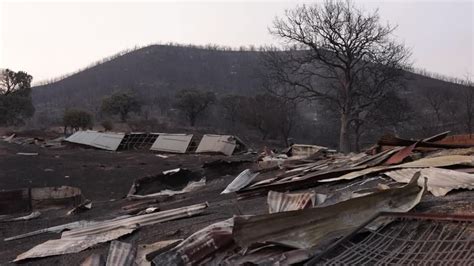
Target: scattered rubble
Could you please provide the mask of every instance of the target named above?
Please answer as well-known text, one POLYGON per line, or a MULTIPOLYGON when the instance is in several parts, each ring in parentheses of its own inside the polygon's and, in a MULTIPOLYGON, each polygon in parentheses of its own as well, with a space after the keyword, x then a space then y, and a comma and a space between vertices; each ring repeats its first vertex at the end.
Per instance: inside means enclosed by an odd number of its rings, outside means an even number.
MULTIPOLYGON (((474 216, 463 209, 453 210, 446 206, 447 213, 433 213, 458 192, 470 193, 474 186, 474 149, 466 142, 446 141, 448 131, 427 138, 411 140, 392 136, 384 136, 369 151, 353 154, 341 154, 320 146, 296 144, 281 153, 265 149, 256 163, 252 156, 230 157, 207 162, 199 169, 184 169, 185 165, 175 165, 160 173, 135 179, 126 197, 116 202, 119 210, 105 220, 100 221, 84 219, 5 238, 9 241, 49 232, 62 233, 60 238, 46 241, 17 256, 16 261, 79 252, 100 243, 111 242, 106 253, 90 255, 81 265, 130 265, 231 265, 254 264, 281 265, 296 264, 417 264, 423 262, 442 264, 448 262, 469 264, 471 260, 472 235, 474 216), (140 228, 163 222, 169 224, 183 222, 179 227, 172 228, 147 242, 143 243, 140 238, 128 239, 140 228), (240 173, 233 180, 223 181, 210 178, 206 181, 205 172, 211 168, 223 169, 234 164, 241 164, 240 173), (224 204, 233 205, 239 212, 216 212, 224 204), (240 207, 244 202, 259 207, 249 210, 240 207), (221 182, 219 187, 208 189, 212 182, 221 182), (200 228, 189 229, 188 219, 200 228), (204 221, 198 217, 208 214, 213 217, 204 221), (207 200, 211 203, 193 204, 207 200), (430 204, 423 204, 426 199, 430 199, 430 204), (166 240, 171 237, 184 239, 166 240)), ((40 193, 33 188, 0 193, 0 207, 5 206, 7 215, 0 219, 11 222, 34 219, 38 199, 46 200, 54 194, 75 199, 68 217, 78 219, 80 212, 91 208, 92 202, 83 200, 81 193, 64 193, 48 188, 40 193), (17 217, 9 214, 21 212, 30 214, 17 217)), ((181 153, 190 152, 193 141, 193 135, 157 133, 153 138, 143 133, 138 133, 133 143, 146 143, 155 151, 181 153)), ((231 155, 247 149, 235 136, 205 135, 194 152, 231 155)), ((89 142, 113 150, 123 146, 124 136, 108 138, 105 134, 89 142)), ((95 204, 86 214, 98 209, 95 204)))
POLYGON ((60 239, 50 240, 34 247, 26 252, 19 255, 14 261, 20 261, 25 259, 65 254, 78 252, 93 246, 99 243, 110 241, 131 233, 139 227, 191 216, 202 213, 204 209, 208 207, 208 203, 204 203, 191 206, 153 213, 129 217, 121 217, 110 220, 98 222, 82 223, 86 226, 77 227, 69 231, 63 232, 60 239))

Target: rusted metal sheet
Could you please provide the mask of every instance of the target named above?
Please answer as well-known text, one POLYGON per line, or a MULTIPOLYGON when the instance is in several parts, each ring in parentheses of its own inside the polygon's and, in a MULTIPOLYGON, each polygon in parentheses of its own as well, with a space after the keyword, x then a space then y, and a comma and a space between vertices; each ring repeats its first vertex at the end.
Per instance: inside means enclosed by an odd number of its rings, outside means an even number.
POLYGON ((130 243, 127 243, 114 240, 116 241, 112 241, 110 245, 106 263, 106 266, 130 266, 134 265, 135 258, 137 250, 136 246, 130 243))
POLYGON ((160 133, 158 137, 151 147, 151 150, 158 151, 174 153, 186 153, 186 152, 191 141, 193 136, 192 134, 172 134, 160 133))
POLYGON ((116 239, 124 235, 132 233, 138 226, 144 226, 167 221, 188 217, 201 213, 208 207, 208 203, 203 203, 185 207, 148 214, 136 216, 120 218, 105 221, 97 222, 92 225, 63 232, 60 239, 50 240, 34 247, 26 252, 19 255, 14 261, 18 261, 30 258, 43 257, 65 254, 74 253, 81 251, 96 244, 116 239))
MULTIPOLYGON (((234 240, 232 236, 233 218, 216 223, 199 230, 183 241, 177 246, 169 251, 159 255, 152 260, 152 265, 202 265, 208 263, 214 258, 219 257, 217 254, 235 248, 234 240)), ((214 265, 219 265, 219 262, 214 261, 214 265)))
POLYGON ((474 134, 466 134, 462 135, 452 135, 445 138, 441 140, 437 141, 437 143, 450 145, 454 144, 461 145, 465 145, 474 146, 474 134))
POLYGON ((454 144, 439 142, 432 142, 433 140, 429 138, 430 141, 420 140, 409 140, 400 138, 393 135, 386 135, 379 139, 378 144, 378 145, 385 146, 408 146, 418 142, 418 147, 431 148, 467 148, 473 146, 473 144, 454 144))
POLYGON ((474 228, 474 215, 457 215, 424 213, 420 214, 406 213, 381 213, 368 221, 328 248, 322 253, 316 256, 304 265, 417 265, 421 264, 434 265, 468 265, 472 263, 472 249, 474 242, 472 235, 474 228), (391 222, 375 230, 369 231, 361 240, 361 233, 368 227, 388 218, 391 222))
POLYGON ((389 158, 388 159, 384 164, 387 165, 392 165, 401 163, 406 158, 411 155, 414 148, 416 147, 417 143, 415 143, 411 145, 406 147, 398 151, 389 158))
POLYGON ((269 213, 285 212, 288 211, 299 210, 315 206, 316 202, 316 194, 314 191, 305 193, 282 193, 273 191, 269 191, 267 198, 267 203, 269 207, 269 213))
POLYGON ((234 217, 234 226, 233 233, 234 239, 239 246, 244 248, 256 243, 268 242, 277 243, 292 247, 305 249, 314 247, 323 242, 332 239, 343 236, 366 221, 367 217, 371 217, 380 212, 385 211, 407 212, 419 203, 426 187, 421 188, 417 185, 418 179, 416 175, 410 183, 402 187, 389 189, 337 203, 326 207, 314 208, 246 217, 234 217))
MULTIPOLYGON (((427 190, 431 192, 435 196, 444 196, 450 191, 454 189, 474 189, 474 175, 472 174, 447 169, 437 168, 412 168, 408 169, 402 169, 383 173, 396 181, 400 183, 408 183, 410 179, 416 172, 420 172, 421 176, 427 179, 427 190)), ((423 185, 419 181, 419 185, 423 185)))

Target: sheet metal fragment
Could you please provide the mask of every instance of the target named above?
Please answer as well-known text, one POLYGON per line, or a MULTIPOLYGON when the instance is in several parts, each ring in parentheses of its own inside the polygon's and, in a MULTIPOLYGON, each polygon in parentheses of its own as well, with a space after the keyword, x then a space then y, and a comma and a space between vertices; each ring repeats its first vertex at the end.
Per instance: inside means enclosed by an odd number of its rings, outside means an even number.
POLYGON ((18 256, 14 261, 19 261, 29 258, 42 257, 65 254, 74 253, 81 251, 96 244, 116 239, 124 235, 132 233, 138 226, 144 226, 191 216, 201 213, 204 209, 208 207, 208 203, 204 203, 155 213, 109 220, 95 223, 90 226, 69 231, 63 232, 60 239, 50 240, 44 243, 38 245, 18 256))
MULTIPOLYGON (((407 183, 410 181, 410 177, 414 175, 416 172, 420 172, 421 176, 427 179, 427 190, 431 192, 435 196, 442 196, 446 195, 450 191, 456 189, 474 189, 474 175, 453 170, 438 168, 412 168, 410 169, 403 169, 386 172, 383 174, 388 176, 396 181, 400 183, 407 183)), ((421 187, 422 185, 421 179, 418 182, 421 187)))
POLYGON ((130 266, 134 265, 135 258, 137 249, 133 244, 119 241, 114 240, 116 241, 112 241, 110 245, 106 263, 106 266, 130 266))
POLYGON ((442 156, 429 158, 423 158, 415 161, 402 164, 398 165, 388 166, 379 166, 368 168, 358 171, 354 171, 346 174, 339 177, 320 180, 318 182, 330 182, 342 180, 349 180, 360 177, 365 175, 384 171, 392 169, 407 168, 415 168, 438 167, 444 167, 448 166, 457 165, 474 166, 474 156, 456 155, 450 155, 446 156, 442 156))
POLYGON ((285 212, 287 211, 300 210, 305 208, 314 207, 316 204, 316 193, 313 191, 305 193, 282 193, 273 191, 269 191, 267 198, 267 203, 269 207, 269 213, 285 212))
POLYGON ((411 182, 403 187, 390 189, 359 197, 338 203, 330 206, 317 208, 312 208, 294 211, 253 216, 249 217, 234 217, 234 224, 233 237, 240 247, 247 247, 254 243, 270 242, 285 245, 292 247, 305 249, 313 247, 317 245, 326 239, 342 236, 352 230, 366 221, 367 217, 372 217, 377 213, 383 211, 388 211, 405 212, 411 209, 419 203, 426 187, 420 188, 417 184, 419 176, 415 176, 411 182))
POLYGON ((226 187, 224 191, 221 192, 221 194, 226 194, 238 191, 243 188, 245 187, 252 182, 259 173, 257 172, 253 172, 249 169, 247 169, 242 172, 226 187))

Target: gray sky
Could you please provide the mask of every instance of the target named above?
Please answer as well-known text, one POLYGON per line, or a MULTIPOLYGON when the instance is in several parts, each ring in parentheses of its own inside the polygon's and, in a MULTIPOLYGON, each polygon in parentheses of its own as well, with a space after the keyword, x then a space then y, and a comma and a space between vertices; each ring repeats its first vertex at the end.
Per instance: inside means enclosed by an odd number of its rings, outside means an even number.
MULTIPOLYGON (((284 9, 294 7, 298 1, 233 1, 207 2, 201 1, 181 2, 80 2, 4 1, 0 0, 0 58, 0 68, 10 68, 17 71, 22 69, 33 75, 36 82, 72 72, 102 58, 116 53, 123 49, 155 43, 176 42, 180 43, 205 44, 211 43, 229 46, 277 44, 278 40, 273 38, 267 30, 276 15, 283 15, 284 9)), ((474 0, 458 1, 427 1, 417 0, 382 1, 354 1, 359 5, 371 10, 378 7, 382 20, 399 25, 396 33, 397 37, 412 49, 415 66, 446 75, 464 77, 467 72, 473 74, 474 62, 474 0)))

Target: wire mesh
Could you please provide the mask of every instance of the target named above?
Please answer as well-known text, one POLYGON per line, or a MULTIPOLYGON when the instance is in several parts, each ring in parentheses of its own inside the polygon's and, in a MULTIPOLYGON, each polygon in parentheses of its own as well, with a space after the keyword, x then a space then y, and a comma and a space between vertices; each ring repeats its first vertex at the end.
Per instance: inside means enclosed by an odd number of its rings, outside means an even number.
MULTIPOLYGON (((446 215, 443 219, 434 218, 401 216, 391 214, 389 218, 393 221, 373 230, 367 231, 362 227, 318 257, 314 264, 335 265, 407 265, 474 265, 474 252, 473 238, 474 228, 473 224, 474 216, 469 219, 446 219, 446 215)), ((387 219, 387 216, 380 215, 364 227, 368 228, 382 219, 387 219)))

